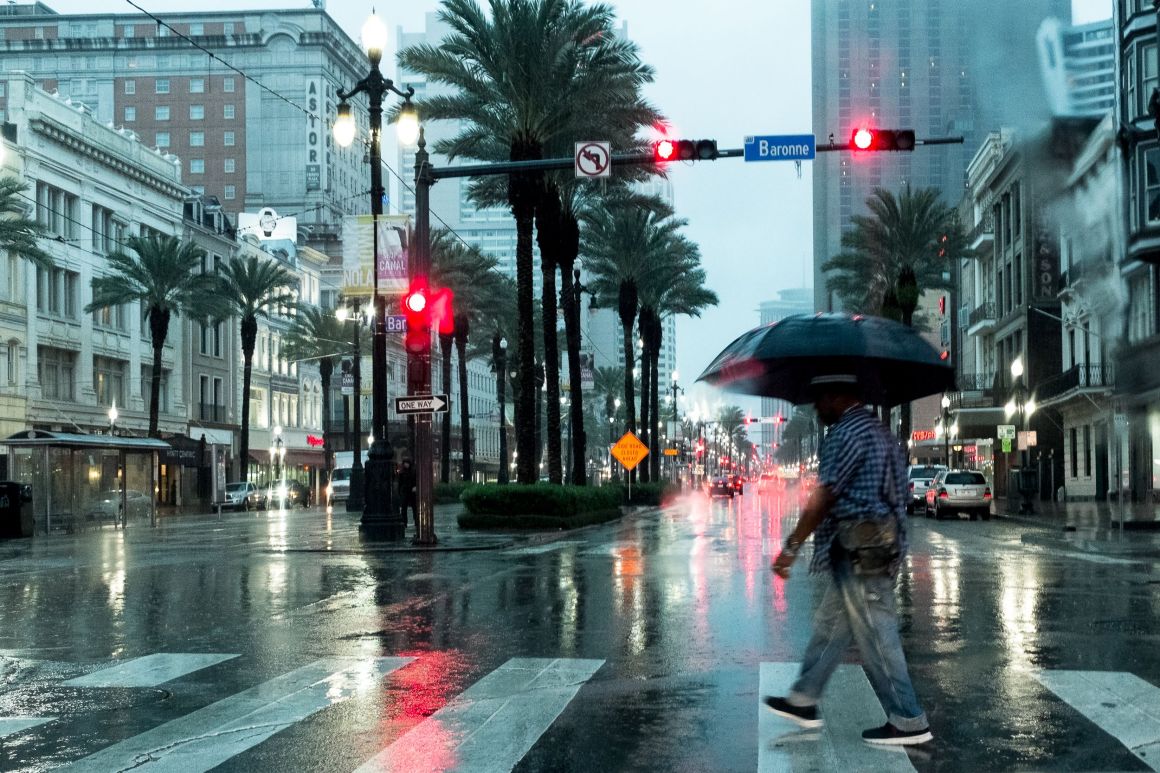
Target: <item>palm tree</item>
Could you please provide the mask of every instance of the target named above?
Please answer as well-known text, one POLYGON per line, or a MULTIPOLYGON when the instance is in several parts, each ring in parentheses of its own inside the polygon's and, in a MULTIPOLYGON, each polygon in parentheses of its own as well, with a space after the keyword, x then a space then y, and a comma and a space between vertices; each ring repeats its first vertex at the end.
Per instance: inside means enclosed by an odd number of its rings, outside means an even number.
POLYGON ((220 301, 220 282, 215 275, 200 272, 205 252, 191 242, 182 242, 175 237, 154 234, 149 236, 130 236, 124 242, 130 252, 115 251, 106 257, 112 274, 92 278, 92 301, 84 307, 87 312, 140 302, 147 313, 153 351, 149 409, 149 437, 158 437, 160 388, 162 377, 162 357, 172 317, 183 315, 197 319, 222 316, 224 308, 220 301))
POLYGON ((608 207, 587 213, 582 238, 587 267, 592 277, 590 284, 598 305, 609 307, 615 304, 622 327, 625 364, 624 389, 628 431, 636 432, 636 398, 633 381, 634 361, 634 328, 639 306, 639 285, 651 272, 664 265, 677 237, 677 231, 686 222, 673 216, 671 208, 658 198, 635 195, 626 195, 609 202, 608 207))
MULTIPOLYGON (((454 295, 454 334, 439 334, 444 389, 448 389, 451 381, 451 356, 453 346, 458 353, 459 401, 461 425, 461 479, 469 480, 471 476, 470 433, 470 404, 468 396, 467 362, 469 358, 467 344, 473 318, 482 311, 489 301, 489 295, 496 291, 498 276, 495 271, 498 261, 463 243, 453 234, 444 230, 432 234, 432 280, 435 285, 451 289, 454 295)), ((450 479, 451 420, 449 412, 444 414, 442 424, 441 481, 445 483, 450 479)))
POLYGON ((318 363, 322 389, 323 411, 322 429, 324 457, 324 484, 328 483, 333 465, 333 455, 329 424, 331 414, 331 382, 335 363, 352 352, 352 344, 344 325, 331 310, 303 304, 299 304, 285 340, 283 350, 288 359, 300 361, 314 361, 318 363))
POLYGON ((235 256, 224 265, 221 271, 223 297, 230 308, 230 316, 239 317, 243 360, 242 412, 240 433, 239 478, 245 480, 249 462, 250 394, 252 378, 252 361, 257 335, 259 317, 269 319, 272 311, 295 307, 298 280, 291 272, 271 259, 263 259, 250 255, 245 257, 235 256))
MULTIPOLYGON (((454 93, 423 100, 419 109, 432 120, 459 120, 461 128, 455 136, 435 143, 435 151, 453 159, 459 156, 493 161, 498 146, 505 161, 538 160, 552 142, 578 139, 571 133, 578 116, 591 116, 637 96, 630 80, 613 74, 610 64, 623 61, 626 42, 615 33, 615 11, 605 4, 586 6, 577 0, 492 0, 489 15, 473 0, 444 0, 438 17, 452 29, 438 46, 418 45, 400 51, 399 61, 406 69, 425 75, 429 82, 450 86, 454 93)), ((537 204, 542 194, 542 173, 524 172, 509 174, 506 197, 517 225, 516 274, 519 324, 517 347, 526 354, 534 349, 532 236, 537 204)), ((533 359, 526 356, 519 358, 520 388, 517 392, 518 481, 528 484, 536 482, 534 425, 535 371, 533 359)))
POLYGON ((0 249, 27 260, 39 268, 46 270, 53 268, 54 262, 51 256, 38 245, 37 240, 47 233, 44 225, 26 216, 22 194, 28 190, 28 185, 13 176, 0 177, 0 249))
MULTIPOLYGON (((955 261, 970 254, 966 237, 955 209, 942 202, 938 188, 924 188, 913 192, 908 188, 897 198, 886 189, 876 188, 865 202, 871 214, 852 216, 852 228, 842 235, 843 251, 823 264, 828 289, 835 291, 849 311, 892 317, 911 327, 919 299, 925 290, 951 288, 951 268, 955 261)), ((911 420, 910 403, 901 405, 900 439, 909 439, 911 420)))

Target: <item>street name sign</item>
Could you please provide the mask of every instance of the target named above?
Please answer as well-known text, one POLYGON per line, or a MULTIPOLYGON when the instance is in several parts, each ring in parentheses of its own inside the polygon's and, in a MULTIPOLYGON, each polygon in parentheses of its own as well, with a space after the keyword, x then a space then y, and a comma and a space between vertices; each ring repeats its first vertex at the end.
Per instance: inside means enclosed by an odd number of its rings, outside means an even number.
POLYGON ((627 470, 633 470, 649 453, 648 447, 631 432, 626 432, 612 448, 612 454, 622 465, 627 470))
POLYGON ((745 162, 768 161, 792 161, 811 160, 816 157, 816 140, 813 134, 805 135, 785 135, 751 136, 745 137, 744 146, 744 158, 745 162))
POLYGON ((385 315, 385 332, 392 333, 406 333, 406 315, 385 315))
POLYGON ((448 395, 430 395, 428 396, 419 396, 399 397, 395 398, 395 411, 397 415, 409 415, 429 413, 444 413, 448 411, 448 395))
POLYGON ((997 435, 998 439, 1014 440, 1016 437, 1016 429, 1015 425, 997 425, 997 435))

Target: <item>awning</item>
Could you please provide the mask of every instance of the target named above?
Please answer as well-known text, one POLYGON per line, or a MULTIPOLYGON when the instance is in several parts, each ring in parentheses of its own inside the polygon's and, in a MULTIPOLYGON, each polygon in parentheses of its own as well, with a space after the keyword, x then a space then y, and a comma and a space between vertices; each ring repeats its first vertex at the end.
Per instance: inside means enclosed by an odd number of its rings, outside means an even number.
POLYGON ((285 456, 285 464, 295 466, 310 466, 323 467, 325 460, 324 451, 321 449, 287 449, 285 456))
POLYGON ((13 434, 2 442, 11 447, 49 446, 73 448, 101 448, 113 450, 138 451, 163 451, 171 449, 170 444, 159 439, 102 435, 52 432, 44 430, 27 430, 13 434))
POLYGON ((165 439, 171 445, 171 449, 162 452, 159 458, 161 463, 169 465, 196 468, 202 466, 205 456, 205 446, 200 441, 181 435, 176 435, 165 439))

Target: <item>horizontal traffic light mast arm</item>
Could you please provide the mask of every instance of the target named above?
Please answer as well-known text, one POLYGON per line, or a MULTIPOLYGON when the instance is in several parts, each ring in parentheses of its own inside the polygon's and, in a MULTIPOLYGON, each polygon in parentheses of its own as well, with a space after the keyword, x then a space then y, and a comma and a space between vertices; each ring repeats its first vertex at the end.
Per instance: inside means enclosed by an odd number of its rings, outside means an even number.
MULTIPOLYGON (((546 171, 572 169, 575 163, 574 157, 501 162, 442 167, 429 166, 426 171, 432 181, 444 179, 498 175, 530 171, 546 171)), ((659 166, 681 162, 675 161, 658 162, 651 150, 640 153, 612 154, 610 163, 613 167, 631 165, 654 164, 659 166)), ((921 139, 916 140, 916 145, 962 144, 965 140, 962 136, 921 139)), ((857 150, 849 143, 831 143, 815 147, 817 152, 845 151, 866 152, 857 150)), ((718 158, 738 158, 744 156, 744 148, 718 150, 718 158)), ((713 159, 695 159, 694 162, 713 159)))

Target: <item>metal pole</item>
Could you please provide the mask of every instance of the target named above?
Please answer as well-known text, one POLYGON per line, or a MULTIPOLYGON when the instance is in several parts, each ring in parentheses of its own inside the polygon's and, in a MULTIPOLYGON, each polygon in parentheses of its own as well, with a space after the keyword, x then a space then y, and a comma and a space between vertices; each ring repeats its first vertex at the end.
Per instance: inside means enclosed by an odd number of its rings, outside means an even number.
MULTIPOLYGON (((433 514, 432 419, 432 414, 425 413, 415 416, 416 482, 419 526, 415 543, 421 545, 434 545, 438 542, 434 529, 433 514)), ((430 212, 429 205, 430 187, 436 181, 431 172, 424 133, 420 127, 416 158, 415 185, 416 199, 415 245, 410 254, 410 277, 426 277, 430 270, 430 212)), ((421 353, 408 352, 408 395, 429 395, 431 390, 430 345, 421 353)))
POLYGON ((351 371, 354 383, 352 400, 353 404, 353 419, 352 466, 346 510, 350 512, 363 512, 365 497, 365 479, 362 461, 361 383, 361 362, 362 358, 360 338, 361 306, 356 300, 355 307, 355 317, 353 321, 353 335, 354 353, 351 371))

